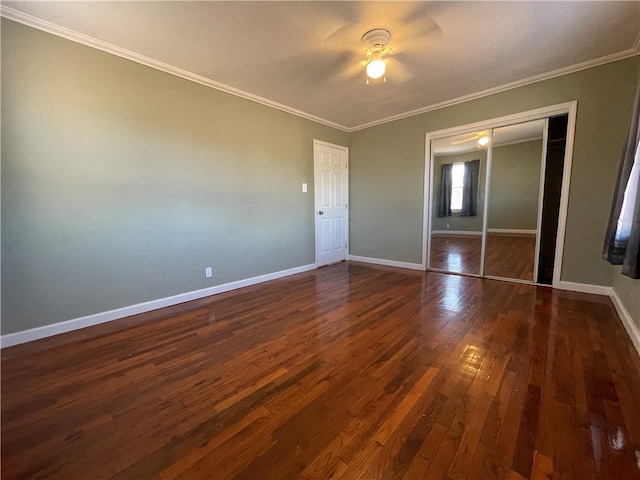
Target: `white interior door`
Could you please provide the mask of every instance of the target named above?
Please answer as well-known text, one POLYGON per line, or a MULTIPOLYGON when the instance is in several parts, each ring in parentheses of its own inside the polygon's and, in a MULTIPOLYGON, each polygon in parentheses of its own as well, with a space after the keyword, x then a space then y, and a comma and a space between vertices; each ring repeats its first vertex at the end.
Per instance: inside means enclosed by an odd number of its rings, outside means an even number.
POLYGON ((326 265, 346 260, 347 256, 348 242, 348 149, 343 147, 314 140, 314 181, 315 203, 316 260, 318 266, 326 265))

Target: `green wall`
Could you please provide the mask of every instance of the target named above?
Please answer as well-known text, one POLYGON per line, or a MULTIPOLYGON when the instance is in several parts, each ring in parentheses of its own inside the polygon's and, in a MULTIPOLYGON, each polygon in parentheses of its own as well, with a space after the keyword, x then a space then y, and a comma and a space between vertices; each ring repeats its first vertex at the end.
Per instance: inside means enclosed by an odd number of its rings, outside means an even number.
POLYGON ((601 250, 609 213, 619 159, 630 116, 640 56, 630 58, 414 116, 352 133, 350 140, 351 254, 411 263, 421 263, 425 145, 425 133, 571 101, 578 100, 577 119, 562 276, 562 280, 580 283, 611 286, 614 268, 601 259, 601 250))
POLYGON ((2 24, 2 205, 2 335, 315 262, 313 189, 302 194, 302 181, 313 185, 313 138, 348 146, 348 134, 3 19, 2 24), (213 278, 203 277, 206 265, 214 268, 213 278))
POLYGON ((488 219, 488 229, 527 230, 537 230, 538 209, 540 181, 540 170, 542 158, 542 140, 494 147, 492 154, 492 159, 488 219))

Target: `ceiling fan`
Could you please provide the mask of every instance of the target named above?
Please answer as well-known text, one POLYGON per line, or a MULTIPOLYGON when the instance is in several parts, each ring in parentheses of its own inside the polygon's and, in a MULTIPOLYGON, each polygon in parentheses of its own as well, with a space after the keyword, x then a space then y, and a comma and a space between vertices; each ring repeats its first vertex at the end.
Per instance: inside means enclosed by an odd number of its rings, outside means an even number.
POLYGON ((434 8, 431 2, 372 2, 372 8, 365 10, 354 7, 349 15, 338 20, 328 19, 326 23, 336 22, 333 32, 323 40, 322 64, 327 81, 335 82, 354 81, 362 78, 373 79, 372 75, 366 75, 367 67, 383 82, 399 84, 412 79, 416 73, 410 66, 420 63, 425 52, 432 48, 437 40, 442 34, 442 29, 430 14, 434 8), (361 39, 358 44, 354 39, 361 39))
POLYGON ((375 80, 382 78, 382 82, 386 82, 386 72, 387 66, 391 67, 394 73, 394 77, 400 82, 405 81, 413 76, 404 65, 392 56, 393 50, 389 44, 391 37, 391 33, 386 28, 375 28, 367 32, 362 36, 361 41, 365 48, 365 52, 366 58, 365 63, 366 81, 369 85, 370 79, 375 80))
POLYGON ((384 56, 393 52, 388 45, 391 35, 389 31, 383 28, 376 28, 365 33, 360 41, 366 46, 367 63, 366 67, 367 81, 367 85, 370 79, 377 79, 382 77, 383 81, 387 81, 385 75, 386 67, 384 56))

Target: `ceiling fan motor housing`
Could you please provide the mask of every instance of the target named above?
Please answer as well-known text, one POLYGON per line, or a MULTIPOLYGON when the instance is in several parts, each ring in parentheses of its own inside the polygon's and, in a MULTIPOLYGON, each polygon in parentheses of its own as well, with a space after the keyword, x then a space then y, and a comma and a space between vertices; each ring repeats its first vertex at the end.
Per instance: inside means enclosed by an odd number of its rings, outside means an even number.
POLYGON ((363 35, 362 39, 362 43, 370 49, 378 49, 382 50, 386 47, 389 42, 391 35, 389 31, 383 28, 377 28, 369 31, 363 35))

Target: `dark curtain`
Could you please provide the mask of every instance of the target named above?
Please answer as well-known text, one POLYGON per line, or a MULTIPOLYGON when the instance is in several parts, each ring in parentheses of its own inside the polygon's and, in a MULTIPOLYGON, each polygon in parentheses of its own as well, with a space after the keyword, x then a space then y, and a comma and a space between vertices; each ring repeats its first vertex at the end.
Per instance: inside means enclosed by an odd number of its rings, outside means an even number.
POLYGON ((464 177, 463 184, 462 206, 460 216, 477 216, 477 204, 480 164, 480 160, 473 160, 465 162, 464 177))
POLYGON ((636 92, 630 128, 622 154, 610 217, 603 250, 603 258, 615 265, 622 265, 622 274, 636 279, 640 278, 640 178, 637 171, 632 175, 635 161, 635 170, 640 169, 640 80, 636 92), (627 190, 627 204, 625 209, 631 208, 630 225, 622 226, 620 219, 623 208, 624 197, 627 190), (632 192, 636 192, 634 204, 629 203, 629 198, 633 198, 632 192))
POLYGON ((452 170, 453 164, 443 164, 441 167, 440 190, 439 195, 440 200, 439 203, 439 208, 438 217, 446 217, 451 216, 451 203, 452 181, 452 170))

